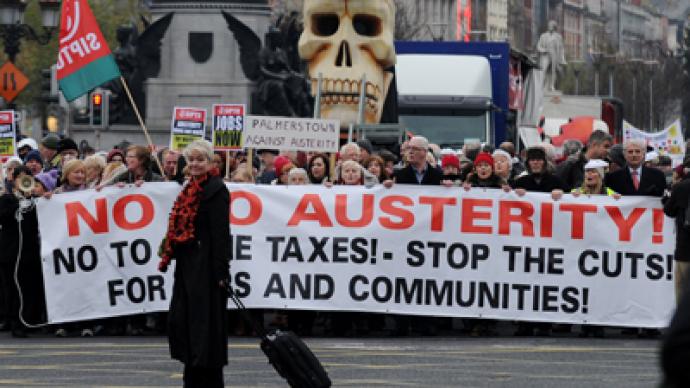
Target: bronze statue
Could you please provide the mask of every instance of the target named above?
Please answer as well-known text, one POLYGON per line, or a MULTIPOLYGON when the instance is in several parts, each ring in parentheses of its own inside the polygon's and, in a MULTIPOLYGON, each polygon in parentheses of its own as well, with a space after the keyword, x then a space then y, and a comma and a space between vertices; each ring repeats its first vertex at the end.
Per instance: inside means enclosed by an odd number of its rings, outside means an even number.
MULTIPOLYGON (((172 20, 174 13, 169 13, 153 23, 149 23, 143 18, 145 29, 140 35, 135 24, 119 27, 117 31, 117 39, 120 45, 113 52, 117 64, 123 77, 127 82, 133 98, 142 116, 145 117, 146 103, 145 94, 143 88, 146 79, 158 76, 161 66, 160 62, 161 56, 160 43, 172 20)), ((110 123, 133 124, 138 123, 130 102, 119 80, 114 80, 104 86, 111 91, 110 106, 110 123)))
POLYGON ((308 84, 297 53, 297 42, 300 34, 295 15, 291 15, 287 18, 278 21, 277 26, 270 29, 265 38, 265 45, 262 46, 260 38, 245 24, 227 12, 221 11, 240 48, 240 62, 245 76, 250 80, 256 82, 256 89, 252 94, 251 111, 255 114, 274 116, 301 117, 308 117, 312 115, 312 102, 308 90, 308 84))

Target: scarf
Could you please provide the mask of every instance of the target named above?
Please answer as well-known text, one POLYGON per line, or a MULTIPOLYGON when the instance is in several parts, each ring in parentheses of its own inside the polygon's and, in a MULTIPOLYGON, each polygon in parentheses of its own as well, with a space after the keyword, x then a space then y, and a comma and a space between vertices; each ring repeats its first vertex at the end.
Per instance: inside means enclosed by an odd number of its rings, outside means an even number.
POLYGON ((159 271, 166 272, 173 255, 173 248, 174 244, 180 244, 192 241, 195 237, 195 232, 194 223, 196 219, 203 192, 203 183, 207 181, 210 177, 218 176, 219 172, 217 168, 212 168, 208 173, 196 178, 192 178, 183 189, 176 199, 169 217, 168 226, 166 234, 160 245, 158 253, 161 259, 158 266, 159 271))

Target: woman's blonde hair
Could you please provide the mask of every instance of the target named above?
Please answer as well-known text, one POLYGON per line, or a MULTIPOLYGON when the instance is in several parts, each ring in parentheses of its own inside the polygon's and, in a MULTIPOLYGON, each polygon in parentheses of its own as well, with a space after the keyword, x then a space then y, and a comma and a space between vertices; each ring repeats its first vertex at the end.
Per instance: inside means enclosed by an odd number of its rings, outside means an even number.
POLYGON ((106 166, 106 162, 104 158, 99 155, 91 155, 87 157, 86 157, 83 162, 84 162, 85 168, 89 168, 93 167, 98 169, 98 170, 102 172, 106 166))
POLYGON ((105 166, 102 172, 101 182, 107 182, 117 174, 122 172, 126 170, 123 163, 119 161, 112 161, 105 166))
POLYGON ((254 183, 255 181, 253 174, 249 172, 246 168, 242 168, 234 171, 231 176, 231 182, 241 182, 254 183), (237 180, 242 179, 239 181, 237 180))
POLYGON ((62 169, 62 173, 61 182, 64 183, 68 183, 68 178, 71 173, 79 169, 85 169, 85 165, 84 161, 77 159, 73 159, 64 164, 62 169))
POLYGON ((192 153, 196 151, 200 153, 207 158, 208 162, 212 162, 214 156, 213 145, 208 141, 199 139, 192 142, 184 149, 182 153, 186 160, 188 160, 192 153))

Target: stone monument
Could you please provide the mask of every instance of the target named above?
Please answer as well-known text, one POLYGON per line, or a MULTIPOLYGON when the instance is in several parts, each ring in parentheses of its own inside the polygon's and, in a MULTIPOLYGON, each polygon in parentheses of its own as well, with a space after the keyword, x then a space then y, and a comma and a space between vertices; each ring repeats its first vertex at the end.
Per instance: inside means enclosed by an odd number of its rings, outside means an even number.
POLYGON ((557 23, 551 19, 548 24, 548 30, 540 35, 537 45, 537 50, 539 54, 539 64, 544 76, 543 88, 545 92, 556 92, 555 86, 557 77, 561 66, 566 64, 565 53, 562 36, 557 30, 557 23))
POLYGON ((192 1, 153 0, 150 8, 153 21, 172 11, 175 15, 162 42, 161 49, 161 68, 158 77, 148 79, 145 84, 147 109, 146 110, 146 124, 157 134, 154 142, 158 144, 167 144, 173 106, 188 106, 208 109, 208 117, 207 128, 210 128, 211 106, 216 103, 242 103, 249 104, 252 84, 244 75, 240 62, 240 51, 237 43, 229 30, 221 11, 229 12, 261 36, 265 34, 270 24, 270 8, 268 0, 230 1, 212 0, 192 1))
MULTIPOLYGON (((240 62, 240 49, 220 11, 230 13, 243 22, 259 36, 263 36, 269 30, 271 9, 268 0, 246 0, 242 1, 214 0, 188 1, 162 0, 150 0, 151 24, 172 13, 173 17, 155 48, 160 47, 160 61, 156 63, 156 71, 143 81, 141 98, 145 100, 145 120, 154 144, 167 146, 170 140, 170 129, 173 107, 180 106, 204 108, 208 110, 207 128, 210 132, 212 105, 216 103, 246 103, 249 107, 253 83, 245 77, 240 62)), ((106 150, 124 141, 136 144, 146 144, 145 135, 138 124, 121 125, 116 123, 105 130, 94 131, 89 125, 71 125, 67 133, 77 141, 86 140, 90 144, 106 150)), ((127 36, 118 36, 124 41, 127 36)), ((113 47, 117 55, 119 48, 113 47)))

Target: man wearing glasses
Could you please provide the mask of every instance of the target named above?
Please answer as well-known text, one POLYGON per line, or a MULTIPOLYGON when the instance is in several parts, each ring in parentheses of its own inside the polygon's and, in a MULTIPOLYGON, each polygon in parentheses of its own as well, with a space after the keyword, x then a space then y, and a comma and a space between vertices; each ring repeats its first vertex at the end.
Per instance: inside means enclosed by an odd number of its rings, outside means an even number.
POLYGON ((427 161, 427 155, 429 144, 427 139, 421 136, 415 136, 410 139, 407 154, 408 165, 405 167, 395 172, 394 178, 395 184, 437 185, 440 185, 443 177, 442 171, 435 166, 430 165, 427 161))

